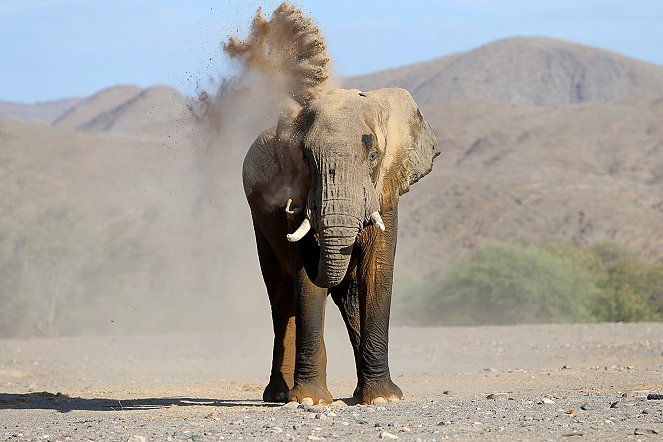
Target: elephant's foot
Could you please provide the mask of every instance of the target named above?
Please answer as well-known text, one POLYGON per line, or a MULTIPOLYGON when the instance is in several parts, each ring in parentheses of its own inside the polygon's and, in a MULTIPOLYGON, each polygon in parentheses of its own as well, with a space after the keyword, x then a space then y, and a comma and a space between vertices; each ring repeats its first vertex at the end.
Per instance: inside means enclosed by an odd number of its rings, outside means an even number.
POLYGON ((367 380, 357 386, 353 395, 359 404, 383 404, 388 402, 401 401, 404 397, 402 391, 397 385, 392 382, 388 375, 385 379, 375 379, 367 380))
POLYGON ((324 382, 308 381, 304 383, 300 382, 295 382, 295 387, 288 392, 288 401, 292 402, 293 401, 308 405, 331 404, 333 400, 332 396, 324 382))
MULTIPOLYGON (((279 375, 280 376, 271 376, 269 384, 265 388, 263 395, 263 401, 268 402, 287 402, 289 397, 288 398, 288 393, 290 389, 286 381, 283 376, 279 375)), ((292 386, 292 374, 290 377, 292 386)))

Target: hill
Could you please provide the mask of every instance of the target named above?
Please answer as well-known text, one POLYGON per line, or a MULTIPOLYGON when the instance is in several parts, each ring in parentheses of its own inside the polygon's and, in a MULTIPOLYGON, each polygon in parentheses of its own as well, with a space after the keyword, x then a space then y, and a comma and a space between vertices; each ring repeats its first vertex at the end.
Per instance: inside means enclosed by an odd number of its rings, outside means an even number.
POLYGON ((384 87, 396 86, 408 89, 420 105, 428 105, 464 101, 495 101, 542 106, 552 106, 600 100, 607 101, 636 97, 647 97, 663 95, 663 67, 647 63, 604 50, 553 39, 528 37, 499 40, 470 51, 439 58, 426 62, 344 80, 344 86, 367 90, 384 87))
POLYGON ((64 113, 68 111, 79 103, 82 100, 78 98, 70 98, 36 103, 32 104, 0 101, 0 118, 10 118, 33 123, 40 123, 50 125, 64 113))
POLYGON ((431 173, 402 198, 399 262, 410 269, 412 275, 445 270, 446 264, 464 255, 479 245, 492 240, 518 238, 559 240, 584 246, 610 241, 626 246, 651 261, 663 260, 663 195, 660 191, 663 180, 663 130, 659 123, 663 117, 663 96, 659 98, 618 102, 596 102, 553 108, 547 108, 499 103, 457 103, 425 107, 421 110, 436 131, 443 150, 431 173))
MULTIPOLYGON (((39 121, 51 124, 56 127, 97 132, 112 131, 130 133, 148 133, 159 134, 168 130, 164 127, 180 119, 187 118, 189 111, 187 105, 190 100, 172 88, 163 86, 157 86, 144 89, 130 85, 121 85, 104 89, 84 99, 66 101, 68 106, 52 107, 49 120, 43 118, 39 121)), ((5 107, 7 115, 28 122, 33 122, 35 118, 24 118, 23 115, 31 115, 40 111, 40 105, 19 105, 9 102, 5 107), (11 109, 17 109, 21 106, 22 113, 11 109)), ((0 112, 4 109, 0 106, 0 112)))

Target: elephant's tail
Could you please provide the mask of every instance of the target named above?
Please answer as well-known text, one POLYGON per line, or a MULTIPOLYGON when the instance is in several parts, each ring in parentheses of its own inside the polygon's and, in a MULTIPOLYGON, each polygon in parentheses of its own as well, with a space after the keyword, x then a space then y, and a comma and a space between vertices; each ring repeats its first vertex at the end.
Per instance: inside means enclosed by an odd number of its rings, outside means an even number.
POLYGON ((259 8, 252 23, 251 35, 246 39, 242 40, 232 36, 223 46, 224 51, 233 58, 240 58, 247 68, 257 70, 263 74, 273 76, 283 85, 285 92, 302 105, 316 98, 331 86, 331 63, 325 39, 315 22, 304 14, 298 7, 284 2, 275 10, 270 19, 266 20, 259 8))

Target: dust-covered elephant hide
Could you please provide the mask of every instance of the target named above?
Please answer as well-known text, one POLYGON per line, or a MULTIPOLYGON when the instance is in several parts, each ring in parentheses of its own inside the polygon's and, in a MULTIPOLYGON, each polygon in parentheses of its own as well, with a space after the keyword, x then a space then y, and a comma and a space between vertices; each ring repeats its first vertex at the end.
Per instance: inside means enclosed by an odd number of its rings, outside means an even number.
POLYGON ((261 267, 271 302, 275 336, 272 375, 264 396, 264 400, 330 402, 332 398, 326 387, 326 358, 323 337, 325 297, 330 294, 340 309, 354 349, 358 380, 355 396, 363 404, 403 398, 401 390, 391 381, 387 356, 389 316, 397 232, 397 209, 399 197, 414 183, 431 171, 433 160, 439 153, 434 133, 423 118, 410 94, 402 89, 383 89, 364 93, 357 90, 332 90, 306 105, 292 118, 284 118, 276 129, 266 130, 253 144, 244 162, 244 183, 253 218, 261 267))
MULTIPOLYGON (((360 403, 375 403, 402 399, 402 392, 391 380, 388 362, 388 330, 398 222, 398 199, 416 182, 431 171, 433 160, 439 153, 434 133, 425 121, 410 94, 402 89, 384 89, 366 92, 329 88, 323 68, 327 63, 326 48, 304 28, 312 23, 301 18, 296 8, 282 5, 271 19, 296 23, 292 29, 305 31, 302 37, 289 39, 301 46, 291 49, 307 55, 298 58, 297 89, 275 127, 264 131, 252 145, 244 161, 243 174, 245 192, 251 209, 261 269, 271 304, 274 333, 273 359, 270 380, 262 397, 267 401, 296 401, 304 403, 330 403, 333 399, 326 386, 326 356, 323 334, 326 297, 330 294, 341 311, 354 351, 358 381, 354 395, 360 403), (307 84, 298 75, 309 70, 315 74, 307 84)), ((232 42, 233 51, 253 51, 250 59, 262 59, 254 54, 271 24, 257 16, 251 42, 232 42)), ((270 35, 277 39, 287 27, 279 24, 270 35)))

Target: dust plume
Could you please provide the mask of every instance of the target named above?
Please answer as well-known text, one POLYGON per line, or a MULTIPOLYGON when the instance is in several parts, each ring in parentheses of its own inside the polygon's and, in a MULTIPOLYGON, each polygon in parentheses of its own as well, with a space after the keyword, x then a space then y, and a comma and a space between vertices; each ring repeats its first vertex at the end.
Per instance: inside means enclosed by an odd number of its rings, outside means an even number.
MULTIPOLYGON (((297 113, 301 106, 331 86, 331 64, 324 39, 316 24, 296 7, 283 2, 267 20, 258 9, 248 38, 230 37, 220 48, 235 65, 236 74, 213 84, 196 99, 166 104, 160 97, 176 96, 163 88, 135 96, 111 115, 129 120, 132 133, 81 131, 53 132, 54 128, 14 128, 25 135, 13 137, 6 153, 25 152, 44 161, 34 173, 45 177, 43 186, 39 180, 26 180, 31 191, 16 187, 16 206, 35 207, 22 215, 0 208, 13 216, 6 224, 0 217, 0 299, 5 307, 0 313, 0 336, 12 336, 143 333, 258 327, 271 334, 269 304, 259 268, 250 211, 242 187, 242 160, 254 140, 265 130, 297 113), (135 136, 147 113, 154 114, 155 106, 181 110, 182 115, 164 120, 135 136), (54 207, 52 188, 62 188, 63 201, 54 207), (129 113, 133 105, 142 103, 136 113, 129 113)), ((106 96, 126 92, 127 88, 106 91, 106 96)), ((288 137, 285 123, 279 133, 288 137)))
MULTIPOLYGON (((281 122, 276 132, 282 140, 290 137, 288 123, 308 101, 314 99, 331 86, 331 63, 324 37, 314 21, 307 17, 295 6, 283 2, 267 20, 259 8, 252 22, 250 35, 244 39, 233 36, 222 44, 223 51, 237 65, 237 75, 222 79, 216 93, 200 92, 198 101, 191 106, 196 129, 192 138, 196 158, 191 170, 196 182, 195 224, 199 226, 192 248, 196 259, 202 259, 197 280, 201 291, 224 299, 222 323, 244 326, 256 316, 256 312, 265 311, 264 316, 255 320, 268 328, 268 304, 258 265, 250 214, 243 191, 241 178, 242 160, 252 142, 265 130, 281 122)), ((284 205, 285 198, 275 203, 284 205)))
POLYGON ((259 72, 261 75, 271 77, 285 92, 302 105, 317 97, 328 88, 331 75, 331 65, 326 42, 315 22, 304 15, 301 9, 283 2, 274 12, 270 20, 265 20, 261 7, 252 21, 251 34, 245 41, 233 36, 223 46, 224 51, 233 59, 240 59, 246 70, 259 72))

